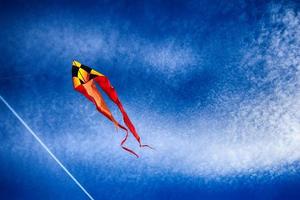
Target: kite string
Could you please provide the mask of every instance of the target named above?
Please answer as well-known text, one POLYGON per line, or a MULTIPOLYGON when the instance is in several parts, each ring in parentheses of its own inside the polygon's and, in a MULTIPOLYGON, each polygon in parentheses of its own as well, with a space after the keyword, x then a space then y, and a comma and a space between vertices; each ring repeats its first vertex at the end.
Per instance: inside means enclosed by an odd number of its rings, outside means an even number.
POLYGON ((49 154, 57 163, 66 173, 76 184, 88 197, 90 200, 94 200, 94 199, 88 192, 79 182, 71 173, 61 162, 50 150, 45 144, 38 136, 27 124, 16 112, 0 94, 0 98, 2 101, 15 116, 24 126, 31 134, 37 141, 49 154))

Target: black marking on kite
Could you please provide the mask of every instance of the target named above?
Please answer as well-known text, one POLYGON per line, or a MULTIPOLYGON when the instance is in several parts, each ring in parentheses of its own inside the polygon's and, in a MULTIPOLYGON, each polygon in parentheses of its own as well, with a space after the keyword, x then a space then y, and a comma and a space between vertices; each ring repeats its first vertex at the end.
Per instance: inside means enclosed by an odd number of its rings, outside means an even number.
POLYGON ((78 72, 79 68, 74 66, 72 68, 72 77, 78 77, 78 72))
POLYGON ((92 69, 90 67, 83 65, 81 65, 81 68, 85 70, 86 72, 90 73, 92 69))

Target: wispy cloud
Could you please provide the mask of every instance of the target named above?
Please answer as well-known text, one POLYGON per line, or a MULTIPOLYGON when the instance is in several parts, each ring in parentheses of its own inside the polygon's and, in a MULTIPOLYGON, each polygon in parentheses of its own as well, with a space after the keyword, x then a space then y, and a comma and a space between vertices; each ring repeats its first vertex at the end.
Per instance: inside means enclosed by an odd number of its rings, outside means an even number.
MULTIPOLYGON (((299 161, 300 157, 300 86, 300 59, 299 55, 300 41, 300 12, 276 5, 269 8, 269 18, 262 19, 259 36, 253 39, 252 44, 243 50, 244 54, 240 67, 250 84, 249 90, 239 94, 231 94, 225 89, 219 94, 219 98, 213 109, 217 110, 225 105, 230 105, 227 109, 223 109, 215 119, 213 115, 193 110, 184 119, 178 120, 176 112, 171 116, 164 113, 156 113, 152 110, 141 110, 133 113, 128 105, 126 107, 143 138, 146 142, 154 145, 157 150, 153 152, 146 150, 142 150, 142 158, 137 162, 120 150, 119 145, 122 136, 122 132, 115 133, 110 123, 104 121, 101 125, 96 119, 96 112, 85 119, 89 127, 81 127, 80 131, 86 130, 91 131, 88 136, 74 133, 76 126, 69 132, 59 130, 65 134, 56 134, 53 138, 53 148, 63 155, 71 155, 69 162, 82 161, 98 166, 110 168, 116 166, 130 169, 134 168, 137 173, 142 170, 152 174, 179 173, 195 176, 213 177, 231 175, 255 174, 260 171, 265 171, 276 174, 283 170, 282 166, 289 165, 293 170, 293 163, 299 161), (110 130, 106 134, 98 130, 110 130)), ((52 51, 56 54, 59 52, 66 56, 61 46, 68 43, 68 48, 74 55, 79 54, 87 56, 92 54, 108 60, 118 58, 119 53, 128 62, 141 62, 146 66, 165 74, 172 73, 180 73, 199 62, 199 56, 188 46, 182 46, 178 40, 172 39, 154 42, 133 34, 124 36, 117 30, 103 31, 96 29, 87 35, 82 32, 70 30, 49 32, 45 30, 41 32, 36 29, 28 37, 54 38, 53 42, 45 44, 48 48, 53 45, 52 51)), ((132 147, 136 144, 128 142, 132 147)))
MULTIPOLYGON (((165 118, 149 111, 142 111, 136 115, 141 116, 142 122, 137 119, 139 128, 148 142, 155 144, 157 151, 152 153, 143 150, 145 158, 141 161, 155 167, 157 173, 167 170, 173 172, 198 176, 213 177, 221 175, 230 175, 253 174, 260 171, 265 171, 276 174, 282 170, 282 166, 289 165, 300 159, 300 114, 299 71, 300 62, 299 53, 300 40, 299 33, 300 28, 299 13, 287 8, 280 12, 271 6, 270 17, 266 23, 262 23, 260 35, 245 52, 247 52, 241 64, 246 76, 251 81, 252 85, 249 91, 243 93, 238 104, 229 108, 221 122, 217 120, 210 120, 196 111, 191 113, 188 119, 181 122, 175 123, 176 119, 165 118), (256 74, 257 67, 265 71, 265 76, 261 77, 256 74)), ((77 155, 95 155, 101 152, 91 147, 79 148, 73 149, 77 155)), ((74 146, 71 140, 59 138, 69 146, 74 146)), ((227 101, 234 103, 232 98, 229 94, 227 101)), ((85 138, 87 144, 97 144, 85 138)), ((156 61, 161 66, 167 61, 156 61)), ((125 157, 126 165, 130 165, 125 157)), ((101 140, 94 137, 93 141, 101 140)), ((222 99, 219 104, 225 104, 222 99)), ((161 51, 154 53, 159 55, 161 51)), ((80 147, 80 142, 76 142, 80 147)))
POLYGON ((7 36, 12 40, 16 40, 14 47, 18 46, 22 47, 15 53, 20 54, 19 59, 20 64, 30 58, 26 52, 35 52, 39 55, 39 49, 47 49, 47 54, 43 55, 43 62, 48 63, 52 58, 61 59, 82 59, 93 63, 97 61, 107 62, 113 65, 112 61, 116 60, 127 65, 121 67, 130 68, 142 65, 148 68, 148 71, 154 71, 164 75, 172 76, 173 74, 177 74, 189 71, 199 63, 199 57, 191 45, 182 43, 180 38, 169 37, 165 39, 158 40, 154 42, 138 34, 134 29, 107 21, 100 22, 95 25, 82 28, 82 27, 71 22, 63 22, 64 26, 58 26, 55 21, 46 19, 29 22, 26 24, 22 24, 23 28, 21 29, 17 25, 17 35, 11 36, 7 36))

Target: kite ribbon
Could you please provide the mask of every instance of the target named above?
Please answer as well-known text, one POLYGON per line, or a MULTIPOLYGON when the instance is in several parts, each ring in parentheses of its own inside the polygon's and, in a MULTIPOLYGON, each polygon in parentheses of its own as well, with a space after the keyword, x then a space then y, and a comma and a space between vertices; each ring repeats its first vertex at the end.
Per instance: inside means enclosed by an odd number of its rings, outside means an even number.
POLYGON ((88 81, 88 82, 77 87, 76 90, 83 94, 84 94, 85 97, 95 104, 96 107, 98 111, 108 118, 108 119, 114 123, 116 127, 118 127, 122 129, 126 132, 126 136, 125 137, 121 143, 121 147, 125 150, 131 153, 137 157, 140 157, 134 151, 124 146, 124 144, 128 137, 128 129, 123 126, 116 121, 107 107, 103 98, 101 94, 97 89, 93 81, 93 80, 88 81))
MULTIPOLYGON (((114 88, 111 84, 107 77, 103 76, 99 76, 94 79, 109 97, 118 107, 122 114, 124 122, 138 142, 141 148, 142 147, 147 147, 153 149, 153 148, 148 145, 145 145, 141 144, 141 140, 140 137, 136 131, 135 127, 134 126, 128 116, 122 104, 119 99, 117 94, 114 88)), ((125 137, 124 142, 126 141, 127 137, 125 137)))

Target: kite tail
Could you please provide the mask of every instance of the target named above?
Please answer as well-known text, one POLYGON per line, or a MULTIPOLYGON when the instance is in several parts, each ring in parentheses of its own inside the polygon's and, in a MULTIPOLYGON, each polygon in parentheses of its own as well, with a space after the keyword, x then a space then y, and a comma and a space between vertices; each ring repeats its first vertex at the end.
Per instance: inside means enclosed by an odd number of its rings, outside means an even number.
POLYGON ((115 126, 120 128, 124 130, 126 133, 125 137, 122 141, 121 143, 121 147, 126 151, 134 155, 138 158, 139 158, 139 155, 132 150, 124 146, 124 144, 126 141, 128 137, 128 132, 127 128, 120 124, 114 119, 112 115, 111 116, 107 115, 106 114, 106 113, 101 112, 101 110, 97 108, 97 109, 109 119, 113 122, 115 126))
POLYGON ((134 126, 129 118, 122 105, 120 101, 118 100, 114 103, 116 103, 120 110, 123 116, 123 119, 125 123, 138 142, 140 147, 143 148, 143 147, 147 147, 153 150, 154 150, 154 148, 146 144, 142 144, 141 142, 141 138, 140 137, 136 131, 135 127, 134 126))
MULTIPOLYGON (((139 158, 139 155, 132 150, 124 146, 125 143, 128 138, 128 132, 127 128, 123 126, 116 121, 115 122, 114 118, 113 118, 110 120, 114 122, 112 123, 114 123, 116 127, 118 127, 122 129, 126 132, 125 138, 123 139, 121 143, 121 147, 126 151, 134 155, 138 158, 139 158)), ((142 145, 140 141, 139 140, 139 145, 141 148, 146 147, 150 148, 150 149, 154 150, 155 149, 148 145, 142 145)))
POLYGON ((134 155, 138 158, 139 157, 137 153, 136 153, 132 150, 124 146, 124 144, 128 137, 128 132, 127 128, 118 123, 114 118, 108 109, 106 109, 104 108, 106 107, 104 103, 102 106, 98 103, 97 102, 96 98, 99 100, 100 97, 102 101, 104 101, 101 96, 100 92, 95 90, 94 89, 92 93, 91 87, 92 89, 92 85, 89 86, 85 85, 85 87, 81 85, 75 88, 75 89, 80 92, 93 103, 96 107, 96 109, 111 121, 114 123, 115 127, 123 129, 126 133, 126 135, 124 139, 123 139, 121 143, 121 147, 128 152, 134 155), (106 110, 106 112, 104 111, 106 110))
POLYGON ((126 151, 127 151, 132 154, 136 156, 138 159, 139 157, 139 155, 132 150, 124 146, 124 144, 126 141, 128 137, 128 130, 126 130, 126 135, 124 139, 123 139, 121 143, 121 147, 126 151))
POLYGON ((117 122, 112 116, 106 115, 106 113, 101 112, 101 110, 97 108, 99 111, 100 112, 103 114, 110 120, 114 123, 115 127, 118 127, 122 129, 126 132, 125 138, 123 139, 121 143, 121 147, 126 151, 134 155, 138 158, 139 158, 139 155, 132 150, 124 146, 124 144, 126 141, 128 137, 128 132, 127 128, 117 122))
POLYGON ((138 142, 141 148, 142 147, 147 147, 151 149, 154 149, 148 145, 145 145, 141 144, 141 139, 134 126, 127 114, 120 100, 119 99, 116 91, 107 78, 108 77, 102 76, 98 76, 98 77, 94 79, 100 86, 109 97, 118 107, 123 116, 123 120, 125 124, 138 142))
POLYGON ((128 116, 119 99, 116 91, 111 84, 107 77, 103 76, 98 76, 98 77, 94 79, 100 86, 114 103, 117 105, 123 116, 123 120, 126 125, 139 143, 140 143, 140 137, 136 131, 134 126, 128 116))
POLYGON ((145 144, 147 145, 143 144, 140 144, 140 146, 141 148, 146 147, 151 148, 149 149, 155 150, 155 148, 151 147, 152 146, 145 144))

